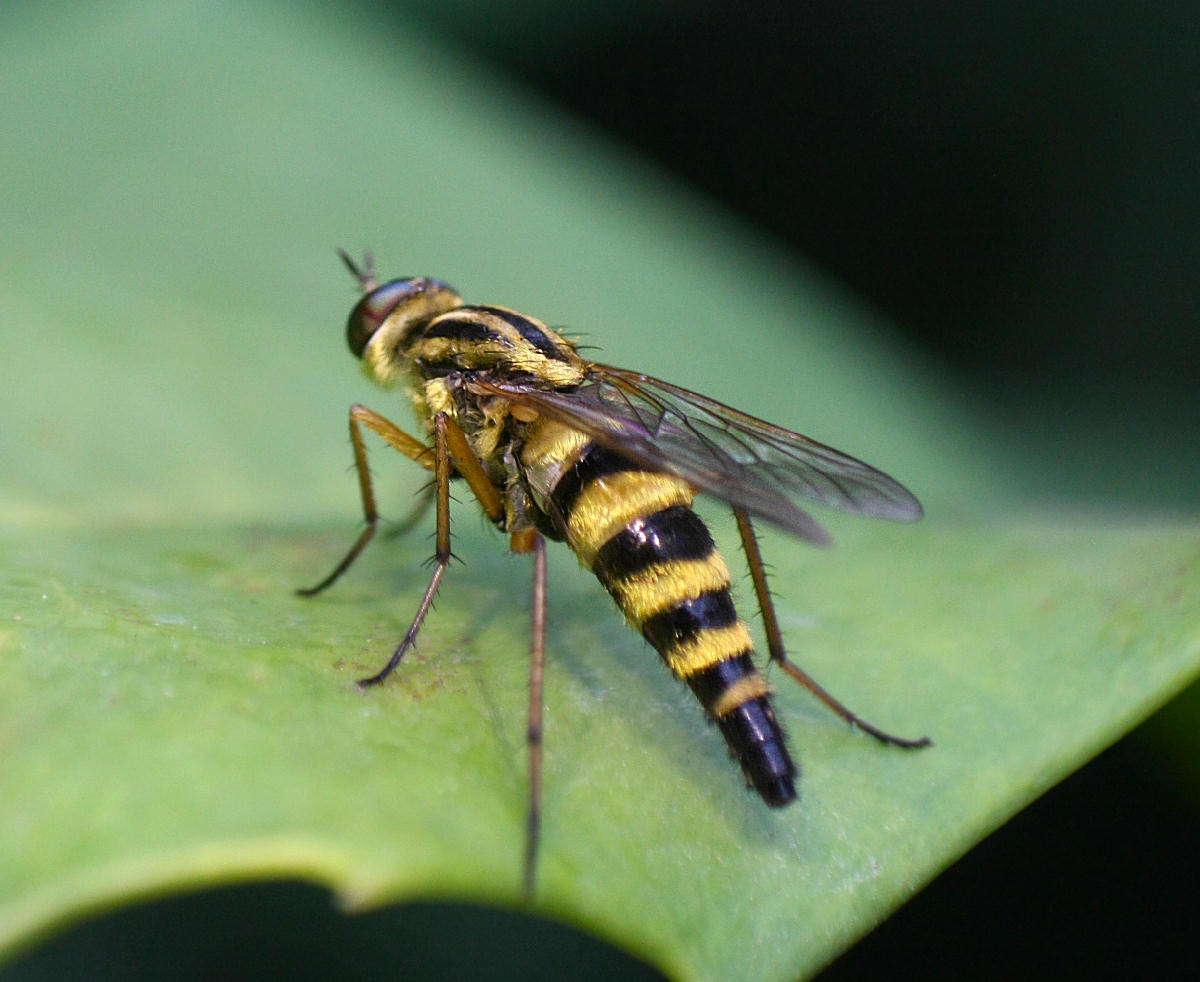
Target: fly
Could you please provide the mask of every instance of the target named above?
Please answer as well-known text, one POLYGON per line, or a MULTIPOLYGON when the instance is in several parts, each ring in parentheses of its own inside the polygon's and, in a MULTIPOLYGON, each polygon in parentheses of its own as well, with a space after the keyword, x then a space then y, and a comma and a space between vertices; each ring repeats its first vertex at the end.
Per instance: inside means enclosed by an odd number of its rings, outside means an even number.
POLYGON ((845 721, 884 743, 910 749, 929 745, 928 738, 906 739, 887 733, 854 714, 787 657, 751 519, 758 518, 816 545, 828 544, 828 534, 796 501, 812 501, 845 512, 908 523, 922 517, 919 501, 893 478, 846 454, 654 377, 582 359, 574 343, 532 317, 495 305, 467 305, 449 284, 430 278, 401 278, 379 285, 369 253, 361 267, 344 252, 338 253, 364 291, 347 322, 347 342, 369 378, 386 388, 400 388, 412 401, 424 435, 419 439, 361 404, 350 407, 349 426, 365 521, 362 533, 326 579, 299 594, 312 597, 330 586, 347 570, 376 533, 378 515, 367 459, 364 429, 432 472, 437 534, 433 573, 406 635, 380 670, 359 682, 365 688, 384 681, 412 647, 450 562, 449 485, 463 478, 489 520, 510 538, 510 549, 533 556, 532 623, 528 719, 529 789, 523 887, 526 898, 533 892, 541 822, 542 684, 545 653, 546 539, 564 542, 596 577, 677 678, 686 682, 722 734, 750 786, 773 808, 794 802, 798 775, 766 684, 753 662, 753 640, 731 601, 729 569, 691 503, 698 492, 711 495, 731 505, 764 625, 769 658, 845 721))

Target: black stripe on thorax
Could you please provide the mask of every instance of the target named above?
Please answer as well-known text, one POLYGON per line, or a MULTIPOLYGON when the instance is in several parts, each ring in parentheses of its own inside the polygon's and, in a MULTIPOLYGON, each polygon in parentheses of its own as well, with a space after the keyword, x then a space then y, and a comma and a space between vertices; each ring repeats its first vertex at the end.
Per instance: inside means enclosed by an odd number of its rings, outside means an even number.
MULTIPOLYGON (((642 623, 641 630, 647 641, 657 650, 664 653, 680 643, 694 639, 702 630, 729 627, 737 622, 738 617, 728 588, 701 594, 696 597, 682 600, 669 609, 650 617, 642 623)), ((709 709, 710 703, 701 698, 702 703, 709 709)), ((722 683, 721 692, 728 686, 722 683)), ((730 663, 723 662, 714 667, 730 663)), ((734 680, 741 677, 743 670, 734 680)))
POLYGON ((420 337, 459 340, 470 342, 480 342, 499 339, 495 332, 483 321, 465 314, 471 308, 460 308, 455 311, 441 316, 425 327, 420 337))
POLYGON ((478 305, 463 309, 483 312, 499 318, 516 330, 523 339, 548 358, 561 361, 568 360, 559 345, 552 340, 538 325, 523 315, 507 309, 484 305, 478 305))

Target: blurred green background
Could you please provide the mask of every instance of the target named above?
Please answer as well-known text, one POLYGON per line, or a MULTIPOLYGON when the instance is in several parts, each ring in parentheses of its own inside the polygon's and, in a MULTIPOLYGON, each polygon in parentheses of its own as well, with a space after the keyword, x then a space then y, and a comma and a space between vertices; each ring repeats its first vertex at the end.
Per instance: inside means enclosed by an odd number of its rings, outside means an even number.
MULTIPOLYGON (((495 85, 547 103, 545 117, 507 118, 481 87, 477 109, 485 153, 488 127, 523 128, 552 157, 559 110, 586 132, 612 136, 602 152, 646 166, 647 178, 709 197, 843 283, 907 340, 927 370, 952 380, 964 418, 946 424, 980 434, 1020 467, 1018 488, 1003 473, 988 477, 1029 506, 1091 513, 1196 514, 1200 503, 1200 297, 1195 272, 1200 266, 1200 38, 1193 5, 966 3, 912 11, 851 4, 436 4, 293 7, 295 19, 363 19, 406 45, 423 38, 451 74, 467 63, 495 85)), ((825 973, 831 979, 880 975, 1011 977, 1057 961, 1085 974, 1148 974, 1193 964, 1191 928, 1197 921, 1195 837, 1200 816, 1200 698, 1194 689, 975 850, 825 973)), ((117 979, 133 962, 158 975, 190 953, 218 964, 253 950, 274 968, 314 969, 308 938, 340 932, 364 979, 389 970, 427 976, 470 971, 458 962, 406 965, 405 931, 432 932, 441 907, 346 924, 309 887, 281 886, 231 890, 120 913, 81 927, 10 967, 3 978, 61 978, 80 964, 117 979)), ((73 188, 80 243, 101 248, 103 226, 121 222, 125 208, 157 209, 163 217, 161 240, 146 244, 145 264, 174 268, 188 253, 188 229, 211 219, 188 202, 155 200, 152 188, 114 188, 107 147, 97 145, 94 188, 73 188)), ((66 294, 78 309, 128 302, 129 284, 93 282, 84 269, 23 267, 19 239, 38 235, 38 210, 64 195, 52 172, 15 175, 8 161, 5 185, 43 188, 48 200, 6 201, 9 274, 34 278, 57 303, 66 294)), ((486 951, 513 942, 545 976, 582 977, 581 964, 608 978, 639 970, 588 941, 496 916, 469 925, 473 942, 486 951)), ((58 28, 64 93, 99 67, 69 64, 73 11, 39 11, 3 10, 0 55, 13 67, 11 43, 58 28)), ((396 220, 471 222, 471 207, 443 188, 417 215, 347 214, 334 245, 377 242, 396 220)), ((255 226, 279 229, 268 293, 293 280, 302 248, 286 232, 297 216, 273 214, 269 184, 279 176, 260 174, 265 189, 255 226)), ((522 269, 516 260, 487 274, 553 311, 553 268, 522 269)), ((159 304, 181 289, 222 293, 222 265, 246 258, 233 226, 228 257, 215 257, 197 282, 160 284, 159 304)), ((222 87, 264 83, 252 70, 258 38, 231 35, 247 66, 245 77, 196 80, 197 103, 221 98, 222 87)), ((495 297, 459 256, 434 256, 426 270, 495 297)), ((56 358, 53 322, 25 339, 30 358, 56 358)), ((145 123, 169 135, 189 129, 188 105, 145 123)), ((435 129, 439 120, 404 118, 380 104, 380 125, 435 129)), ((314 198, 345 175, 305 173, 300 162, 295 179, 309 181, 314 198)), ((473 191, 481 202, 503 196, 505 162, 498 161, 494 186, 473 191)), ((198 340, 184 340, 179 359, 217 357, 198 340)), ((221 158, 215 156, 196 173, 219 189, 221 158)), ((4 122, 36 137, 37 117, 4 122)), ((310 280, 299 305, 330 292, 310 280)), ((114 95, 97 89, 83 96, 103 108, 114 95)), ((311 441, 340 439, 340 419, 311 441)), ((287 144, 289 120, 267 140, 287 144)), ((45 477, 48 496, 67 473, 45 477)), ((145 338, 127 340, 131 361, 145 338)), ((265 135, 246 133, 248 152, 265 135)))

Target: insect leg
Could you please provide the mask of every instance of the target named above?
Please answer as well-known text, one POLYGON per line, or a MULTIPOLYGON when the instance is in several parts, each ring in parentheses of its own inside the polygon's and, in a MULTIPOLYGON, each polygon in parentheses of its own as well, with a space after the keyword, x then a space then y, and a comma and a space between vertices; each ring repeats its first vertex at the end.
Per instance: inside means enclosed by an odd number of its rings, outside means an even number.
POLYGON ((445 413, 438 413, 435 417, 435 432, 446 445, 446 450, 460 476, 466 480, 473 494, 489 519, 498 526, 503 527, 505 512, 503 499, 487 474, 459 425, 445 413))
POLYGON ((390 446, 428 469, 435 469, 431 450, 420 441, 406 433, 386 418, 356 403, 350 408, 349 425, 355 465, 359 481, 365 522, 364 529, 345 556, 328 576, 313 587, 296 590, 300 596, 311 597, 328 588, 350 567, 375 534, 378 516, 362 429, 363 425, 384 439, 390 446))
POLYGON ((432 481, 418 492, 418 499, 408 514, 402 519, 393 523, 383 534, 388 540, 399 538, 407 534, 420 523, 434 501, 436 488, 432 481))
MULTIPOLYGON (((395 669, 405 654, 413 645, 451 559, 449 513, 449 485, 452 463, 467 480, 487 514, 495 521, 503 515, 503 506, 498 493, 487 477, 461 429, 444 412, 434 416, 434 458, 436 521, 434 571, 415 616, 404 638, 383 668, 375 674, 358 682, 364 687, 380 683, 395 669)), ((353 548, 349 560, 357 553, 353 548)))
POLYGON ((853 713, 787 657, 776 615, 767 584, 765 571, 754 530, 747 512, 735 507, 733 510, 762 616, 771 660, 779 664, 784 671, 807 689, 843 720, 886 744, 912 749, 928 746, 932 743, 927 736, 915 740, 898 737, 881 730, 853 713))
POLYGON ((543 713, 543 681, 544 677, 547 579, 545 540, 539 533, 526 536, 513 535, 513 551, 533 551, 534 564, 531 609, 531 638, 527 740, 529 759, 529 791, 526 846, 523 879, 523 895, 526 901, 533 897, 540 832, 543 713))

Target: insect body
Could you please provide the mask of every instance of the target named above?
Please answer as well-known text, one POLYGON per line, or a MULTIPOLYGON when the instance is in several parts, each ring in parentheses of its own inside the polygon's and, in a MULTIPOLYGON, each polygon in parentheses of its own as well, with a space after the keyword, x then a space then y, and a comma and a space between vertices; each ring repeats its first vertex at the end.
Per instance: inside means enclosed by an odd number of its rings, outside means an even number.
POLYGON ((302 595, 319 593, 345 571, 371 538, 378 521, 361 428, 367 428, 435 474, 437 553, 433 576, 409 631, 384 668, 361 684, 382 682, 412 645, 449 563, 449 481, 464 477, 492 524, 510 535, 513 550, 535 554, 529 719, 530 799, 524 881, 527 895, 532 890, 540 822, 541 716, 546 584, 544 538, 565 542, 595 575, 676 676, 687 683, 720 730, 749 783, 770 807, 794 801, 796 770, 765 683, 752 661, 752 638, 731 601, 729 570, 691 504, 697 492, 709 493, 732 504, 764 623, 770 657, 844 719, 888 744, 923 747, 929 740, 904 740, 879 730, 848 711, 786 657, 751 521, 756 516, 816 544, 829 541, 820 526, 795 503, 802 498, 856 513, 906 522, 921 517, 920 505, 908 491, 886 475, 838 451, 648 376, 584 360, 570 341, 531 317, 497 306, 465 305, 451 286, 430 278, 399 279, 377 286, 371 262, 361 269, 341 254, 365 291, 347 321, 348 344, 375 382, 407 392, 433 446, 362 406, 351 407, 350 427, 367 525, 345 558, 326 579, 302 595))

